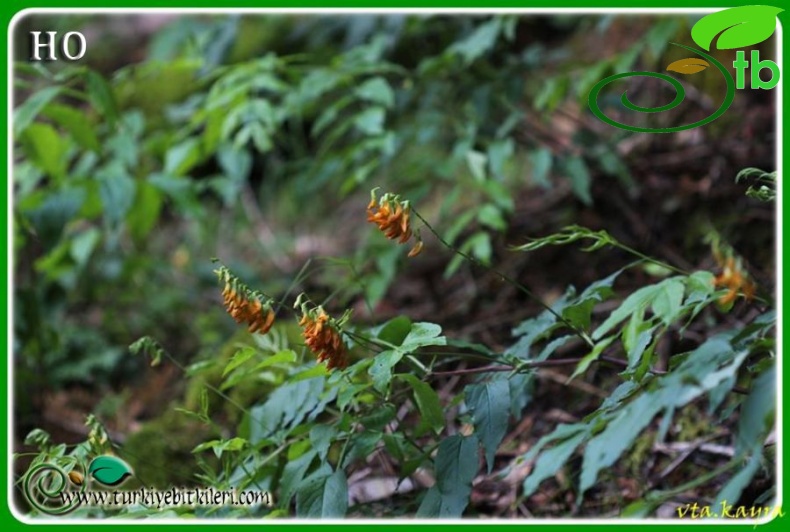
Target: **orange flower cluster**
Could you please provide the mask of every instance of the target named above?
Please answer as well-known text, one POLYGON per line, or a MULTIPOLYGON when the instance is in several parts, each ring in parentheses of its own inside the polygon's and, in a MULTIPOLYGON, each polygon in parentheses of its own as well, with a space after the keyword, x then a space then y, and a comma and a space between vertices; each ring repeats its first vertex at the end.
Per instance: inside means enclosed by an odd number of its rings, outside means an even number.
POLYGON ((306 344, 317 357, 319 362, 327 362, 328 369, 345 368, 347 364, 345 348, 336 323, 320 307, 312 312, 304 310, 303 315, 299 323, 303 330, 303 335, 306 344))
MULTIPOLYGON (((377 205, 376 188, 371 193, 371 200, 367 208, 367 221, 376 224, 388 239, 397 239, 400 244, 407 242, 413 235, 410 223, 410 206, 408 201, 401 201, 398 196, 387 193, 383 195, 377 205)), ((409 257, 414 257, 422 251, 423 244, 418 235, 414 235, 416 240, 415 244, 408 254, 409 257)))
POLYGON ((729 256, 724 262, 722 273, 714 278, 714 285, 718 288, 727 288, 728 292, 719 298, 719 302, 722 306, 733 302, 736 298, 739 292, 742 292, 747 299, 751 299, 754 295, 755 289, 755 285, 748 277, 745 271, 741 266, 740 261, 736 261, 735 257, 729 256))
POLYGON ((224 306, 232 318, 238 323, 247 323, 249 332, 253 333, 266 334, 271 328, 275 318, 275 314, 272 308, 271 300, 264 299, 262 295, 252 292, 225 268, 221 267, 216 273, 225 284, 222 294, 224 306))

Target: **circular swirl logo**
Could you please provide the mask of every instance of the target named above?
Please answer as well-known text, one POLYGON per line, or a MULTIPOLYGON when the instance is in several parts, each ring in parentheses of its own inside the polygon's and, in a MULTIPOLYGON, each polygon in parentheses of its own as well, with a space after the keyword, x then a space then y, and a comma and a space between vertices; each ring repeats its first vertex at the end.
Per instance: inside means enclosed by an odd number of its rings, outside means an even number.
POLYGON ((720 106, 710 115, 696 122, 679 126, 662 128, 640 127, 619 122, 607 116, 600 108, 598 104, 598 98, 600 93, 606 85, 618 80, 631 77, 651 77, 660 79, 670 84, 675 90, 675 98, 667 104, 655 107, 645 107, 637 105, 630 101, 625 90, 621 96, 621 103, 629 110, 644 113, 655 113, 672 110, 685 100, 685 91, 680 82, 666 74, 651 72, 632 72, 616 74, 605 78, 594 85, 589 94, 588 103, 591 110, 600 120, 615 127, 636 132, 665 133, 671 133, 695 128, 709 123, 721 116, 729 107, 734 99, 735 91, 735 82, 730 74, 720 62, 705 52, 677 43, 670 43, 695 53, 715 66, 726 80, 726 95, 720 106))
MULTIPOLYGON (((77 497, 65 497, 66 492, 84 492, 87 485, 82 474, 78 472, 76 468, 67 473, 59 466, 47 463, 43 463, 32 467, 26 474, 23 480, 23 491, 26 498, 32 507, 41 512, 51 515, 64 515, 71 512, 77 508, 79 501, 77 497)), ((85 471, 84 467, 79 466, 85 471)))

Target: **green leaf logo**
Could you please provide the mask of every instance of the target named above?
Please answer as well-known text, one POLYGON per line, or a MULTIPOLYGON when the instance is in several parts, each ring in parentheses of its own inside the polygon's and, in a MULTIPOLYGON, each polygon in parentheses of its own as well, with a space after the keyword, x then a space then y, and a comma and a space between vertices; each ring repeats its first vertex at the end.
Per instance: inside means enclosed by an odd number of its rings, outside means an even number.
POLYGON ((122 460, 113 456, 104 455, 96 458, 89 464, 88 474, 100 483, 106 486, 116 486, 122 483, 126 478, 132 474, 132 470, 130 466, 122 460))
POLYGON ((757 5, 727 9, 705 16, 694 25, 691 32, 692 39, 702 48, 709 51, 715 37, 721 33, 716 43, 716 48, 723 49, 743 48, 757 44, 766 40, 774 33, 776 25, 776 15, 784 10, 773 6, 757 5))

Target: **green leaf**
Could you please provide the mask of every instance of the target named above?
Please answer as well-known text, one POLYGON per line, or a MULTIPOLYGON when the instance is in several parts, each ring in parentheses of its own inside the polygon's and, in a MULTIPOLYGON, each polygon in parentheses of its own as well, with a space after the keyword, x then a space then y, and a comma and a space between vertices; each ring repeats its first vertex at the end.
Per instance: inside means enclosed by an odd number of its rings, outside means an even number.
POLYGON ((343 110, 354 102, 353 98, 349 97, 345 97, 339 99, 330 105, 325 107, 313 124, 310 132, 312 137, 316 137, 319 135, 335 122, 343 110))
POLYGON ((656 294, 660 289, 660 285, 649 285, 640 288, 628 296, 618 308, 612 312, 606 320, 593 332, 592 337, 595 341, 599 339, 619 323, 628 318, 634 313, 644 308, 652 302, 656 294))
POLYGON ((599 471, 610 467, 626 448, 630 446, 638 434, 648 425, 658 412, 662 410, 663 404, 650 394, 644 393, 638 397, 619 412, 617 416, 607 425, 606 429, 589 441, 585 449, 580 484, 580 495, 595 483, 599 471))
POLYGON ((582 423, 574 424, 561 424, 557 426, 553 432, 542 437, 538 441, 530 450, 519 458, 519 462, 528 462, 534 460, 547 445, 554 442, 564 440, 576 435, 581 432, 588 433, 590 429, 589 425, 582 423))
POLYGON ((14 110, 13 117, 14 134, 18 136, 30 125, 41 110, 59 94, 61 89, 60 87, 47 87, 37 92, 28 98, 14 110))
POLYGON ((492 380, 485 383, 466 386, 464 393, 466 403, 473 417, 475 432, 484 448, 489 474, 493 468, 496 451, 507 431, 511 403, 509 382, 503 380, 492 380))
POLYGON ((644 41, 654 58, 658 58, 667 47, 669 42, 677 32, 678 28, 677 18, 669 17, 659 18, 652 26, 644 36, 644 41))
POLYGON ((475 233, 463 244, 461 249, 466 252, 471 251, 475 258, 486 264, 490 263, 492 252, 492 248, 490 235, 486 232, 480 231, 475 233))
POLYGON ((109 138, 105 140, 106 151, 109 150, 111 157, 108 157, 109 164, 121 163, 127 170, 135 173, 139 171, 140 145, 140 136, 144 127, 144 117, 139 111, 133 111, 124 115, 122 122, 117 130, 109 138))
POLYGON ((316 450, 321 461, 325 461, 332 441, 337 434, 337 430, 334 427, 326 425, 316 425, 310 429, 310 441, 314 449, 316 450))
POLYGON ((636 344, 639 334, 649 327, 649 324, 645 324, 644 319, 644 309, 643 309, 632 314, 627 325, 623 327, 621 337, 624 350, 628 353, 633 349, 636 344))
POLYGON ((391 458, 395 460, 398 463, 402 463, 406 461, 406 454, 409 449, 409 445, 406 441, 406 439, 402 433, 389 433, 383 435, 382 439, 384 446, 391 458))
MULTIPOLYGON (((510 399, 510 415, 520 420, 523 409, 529 404, 532 399, 535 378, 534 373, 521 373, 510 376, 504 373, 499 376, 499 379, 504 380, 508 382, 510 399)), ((566 336, 565 341, 571 338, 576 338, 573 336, 566 336)))
POLYGON ((120 117, 114 93, 110 86, 101 74, 94 71, 87 71, 85 75, 86 89, 91 102, 108 121, 110 125, 114 125, 120 117))
POLYGON ((591 177, 586 164, 582 158, 578 156, 568 158, 562 162, 562 168, 570 180, 571 184, 571 188, 575 195, 586 205, 592 205, 592 199, 590 191, 591 183, 591 177))
POLYGON ((253 368, 251 372, 256 372, 269 367, 281 364, 291 364, 295 362, 297 358, 296 354, 293 350, 285 349, 274 354, 268 357, 253 368))
POLYGON ((347 511, 348 499, 348 487, 346 475, 342 470, 338 470, 328 478, 325 484, 323 502, 322 517, 344 517, 347 511))
POLYGON ((442 497, 438 487, 435 485, 427 490, 419 507, 416 513, 416 517, 420 518, 427 517, 438 517, 440 514, 442 506, 442 497))
POLYGON ((99 229, 95 228, 90 228, 79 233, 71 242, 70 253, 75 262, 81 269, 87 262, 96 245, 99 241, 101 236, 99 229))
POLYGON ((505 180, 505 166, 507 162, 513 155, 515 149, 514 144, 512 139, 507 138, 496 141, 489 145, 487 152, 490 171, 492 176, 497 179, 501 180, 505 180))
POLYGON ((569 75, 560 75, 544 78, 542 86, 533 101, 533 106, 536 110, 548 113, 555 110, 563 100, 568 95, 570 83, 569 75))
POLYGON ((639 366, 648 347, 653 339, 653 334, 655 331, 655 327, 639 332, 630 347, 626 349, 627 355, 628 363, 627 370, 633 370, 639 366))
POLYGON ((512 191, 503 184, 498 181, 489 179, 481 183, 481 187, 486 194, 503 213, 512 213, 514 210, 514 203, 512 191))
POLYGON ((252 358, 256 353, 255 349, 248 347, 238 351, 234 354, 232 358, 225 367, 222 374, 223 377, 252 358))
POLYGON ((475 435, 467 437, 457 434, 447 438, 440 443, 435 461, 436 484, 441 498, 441 502, 438 517, 460 518, 469 501, 472 489, 472 482, 478 470, 478 441, 475 435))
POLYGON ((100 184, 99 193, 102 202, 104 215, 112 227, 122 221, 132 206, 135 197, 136 183, 119 161, 114 161, 104 168, 97 172, 96 177, 100 184))
POLYGON ((631 446, 637 436, 659 412, 670 407, 681 407, 736 375, 748 351, 733 353, 733 348, 722 334, 710 339, 693 351, 688 358, 671 372, 657 380, 658 384, 650 390, 643 392, 616 413, 603 430, 590 440, 586 445, 581 475, 579 497, 596 482, 598 471, 611 467, 624 450, 631 446))
POLYGON ((477 213, 478 220, 481 224, 498 231, 503 231, 507 228, 507 224, 502 216, 501 211, 495 206, 491 204, 484 204, 477 213))
POLYGON ((159 190, 150 183, 146 181, 136 181, 136 195, 132 206, 127 216, 126 221, 133 239, 140 244, 145 239, 158 222, 163 203, 162 194, 159 190))
POLYGON ((392 369, 401 359, 405 353, 397 350, 388 350, 382 352, 375 356, 374 360, 369 369, 368 372, 372 379, 374 388, 380 392, 384 392, 388 386, 392 376, 392 369))
POLYGON ((217 160, 225 176, 235 182, 244 182, 249 176, 252 169, 253 159, 251 154, 247 151, 234 149, 231 145, 223 145, 217 152, 217 160))
POLYGON ((361 85, 355 89, 354 93, 360 98, 383 106, 390 109, 394 104, 394 94, 388 82, 383 77, 376 77, 366 81, 361 85))
POLYGON ((374 409, 371 413, 359 418, 359 422, 367 429, 373 431, 382 431, 386 425, 394 419, 396 414, 396 410, 394 405, 388 403, 374 409))
POLYGON ((148 180, 152 185, 177 201, 183 202, 188 201, 193 192, 193 186, 189 179, 174 176, 161 173, 155 173, 150 175, 148 180))
POLYGON ((401 345, 411 330, 412 326, 412 322, 408 316, 398 316, 384 323, 377 335, 378 339, 396 346, 401 345))
POLYGON ((472 175, 476 181, 481 182, 485 181, 487 176, 486 172, 487 156, 481 152, 470 150, 466 155, 466 160, 472 175))
POLYGON ((745 466, 734 474, 717 495, 715 499, 716 503, 714 507, 723 508, 724 503, 733 508, 740 498, 743 491, 749 484, 754 476, 760 469, 762 457, 762 445, 758 444, 751 450, 752 454, 745 466))
POLYGON ((121 459, 114 456, 103 455, 95 458, 91 462, 88 469, 88 474, 100 483, 106 486, 115 486, 119 485, 129 476, 133 474, 131 467, 121 459))
POLYGON ((412 325, 410 332, 404 340, 403 343, 398 349, 404 352, 410 353, 420 347, 429 346, 442 346, 446 345, 446 337, 440 336, 442 329, 439 325, 427 322, 419 322, 412 325))
POLYGON ((531 170, 532 170, 531 176, 534 183, 545 189, 550 188, 551 184, 548 178, 552 165, 552 153, 550 149, 546 148, 540 148, 530 153, 531 170))
POLYGON ((605 278, 595 282, 588 286, 577 298, 570 300, 568 304, 561 310, 562 316, 575 326, 583 330, 588 329, 590 325, 592 312, 596 304, 608 299, 614 294, 612 287, 613 283, 623 270, 619 270, 605 278))
POLYGON ((353 399, 357 398, 358 394, 368 388, 371 385, 367 383, 363 384, 345 385, 338 394, 338 398, 337 405, 340 410, 345 410, 345 407, 349 405, 353 399))
POLYGON ((191 137, 182 142, 171 147, 166 154, 165 159, 164 172, 169 175, 178 176, 186 175, 201 159, 201 143, 199 139, 195 137, 191 137))
POLYGON ((366 135, 377 135, 383 133, 384 131, 385 109, 381 107, 371 107, 358 114, 354 119, 354 125, 360 132, 366 135))
POLYGON ((291 500, 296 492, 296 489, 303 480, 308 469, 319 452, 313 449, 293 460, 289 460, 284 466, 282 475, 280 479, 280 492, 277 505, 281 508, 289 508, 291 500))
MULTIPOLYGON (((227 440, 213 440, 205 442, 195 447, 192 451, 194 453, 198 453, 210 449, 212 450, 217 458, 221 458, 225 451, 229 451, 233 452, 243 450, 249 443, 246 439, 237 437, 227 440)), ((207 415, 206 406, 202 408, 204 415, 207 415)))
POLYGON ((491 50, 495 45, 502 28, 502 22, 500 18, 496 17, 481 25, 476 28, 471 35, 462 40, 455 43, 449 48, 449 52, 459 55, 467 65, 491 50))
POLYGON ((691 318, 695 317, 705 306, 711 302, 711 297, 716 291, 713 274, 707 271, 698 271, 693 273, 686 278, 687 292, 686 300, 683 306, 689 306, 694 305, 691 314, 691 318))
POLYGON ((567 461, 576 448, 580 445, 587 436, 587 432, 581 432, 572 436, 557 444, 547 451, 541 453, 528 477, 523 481, 524 496, 527 497, 536 491, 541 482, 557 473, 557 472, 567 461))
POLYGON ((26 129, 22 139, 30 160, 40 169, 48 175, 57 179, 66 175, 68 142, 58 134, 51 125, 42 123, 32 123, 26 129))
POLYGON ((299 381, 313 379, 317 377, 323 377, 329 375, 329 370, 325 364, 316 364, 306 369, 299 372, 290 377, 290 382, 297 382, 299 381))
POLYGON ((344 467, 348 467, 355 463, 362 461, 368 460, 384 436, 383 432, 366 430, 364 432, 353 434, 351 444, 345 456, 341 465, 344 467))
MULTIPOLYGON (((249 408, 250 426, 250 433, 249 440, 254 445, 263 440, 271 438, 280 443, 290 429, 300 424, 307 416, 314 417, 321 413, 325 407, 327 400, 331 400, 332 395, 323 394, 325 378, 319 377, 306 380, 288 381, 275 389, 269 396, 265 403, 249 408), (295 401, 295 396, 300 401, 295 401)), ((336 394, 338 388, 332 388, 329 392, 336 394)))
POLYGON ((407 382, 411 387, 413 391, 415 400, 422 419, 422 423, 438 434, 441 432, 445 424, 444 412, 442 408, 436 391, 427 384, 411 374, 398 374, 397 377, 407 382))
POLYGON ((70 106, 52 103, 44 108, 43 115, 50 119, 68 131, 76 142, 82 147, 89 151, 98 152, 101 148, 93 126, 90 122, 85 114, 70 106))
POLYGON ((239 451, 245 448, 248 442, 243 438, 236 437, 229 440, 224 441, 217 447, 223 450, 230 451, 239 451))
POLYGON ((694 25, 691 31, 691 36, 695 43, 705 50, 710 50, 714 38, 721 33, 716 44, 716 49, 729 49, 749 47, 764 41, 773 35, 777 22, 776 17, 783 9, 772 6, 762 5, 749 5, 722 10, 705 16, 694 25))
POLYGON ((330 467, 325 465, 302 482, 297 491, 297 516, 307 518, 344 517, 347 511, 348 499, 348 488, 346 476, 341 469, 333 473, 330 467))
POLYGON ((587 370, 591 363, 597 360, 603 352, 612 342, 615 338, 613 335, 597 342, 589 354, 583 357, 579 362, 571 376, 568 379, 568 381, 583 373, 587 370))
MULTIPOLYGON (((512 331, 513 336, 520 336, 519 340, 513 345, 506 349, 505 354, 515 356, 519 358, 526 359, 530 359, 530 349, 535 342, 550 334, 556 325, 556 319, 555 314, 545 311, 535 318, 531 318, 522 322, 515 328, 512 331)), ((565 304, 565 296, 559 301, 552 306, 556 313, 557 308, 565 304)))
POLYGON ((774 426, 776 403, 776 366, 771 366, 768 370, 764 371, 754 379, 748 396, 741 406, 736 441, 736 453, 741 454, 751 449, 756 445, 761 444, 766 434, 774 426))
POLYGON ((652 302, 652 309, 656 316, 662 320, 664 324, 669 325, 676 320, 680 313, 685 288, 683 280, 678 277, 674 277, 661 282, 652 302))

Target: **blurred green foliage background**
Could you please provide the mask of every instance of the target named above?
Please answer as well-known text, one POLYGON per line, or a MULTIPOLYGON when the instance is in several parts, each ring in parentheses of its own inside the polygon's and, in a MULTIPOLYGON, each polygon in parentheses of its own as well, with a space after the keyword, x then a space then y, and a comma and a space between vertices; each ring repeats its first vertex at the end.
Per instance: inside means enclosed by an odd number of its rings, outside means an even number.
MULTIPOLYGON (((332 309, 354 308, 359 319, 407 313, 415 320, 446 312, 445 329, 498 345, 513 322, 501 318, 535 311, 515 295, 498 298, 495 288, 429 238, 422 256, 405 267, 405 252, 362 223, 369 190, 377 185, 411 199, 449 242, 486 264, 495 262, 538 286, 541 294, 555 298, 568 282, 583 284, 612 271, 606 260, 590 256, 561 257, 549 249, 530 258, 509 254, 507 247, 574 222, 608 230, 623 241, 682 266, 714 267, 704 237, 715 229, 746 258, 764 292, 772 292, 774 227, 771 207, 749 199, 733 179, 742 166, 773 168, 774 95, 742 92, 726 115, 705 128, 671 136, 634 134, 598 123, 585 106, 591 85, 611 73, 638 69, 658 71, 681 55, 668 42, 688 43, 694 16, 325 14, 319 15, 84 15, 29 15, 17 24, 14 99, 14 401, 17 444, 33 427, 44 426, 64 439, 77 439, 83 413, 95 411, 119 434, 133 433, 140 421, 157 417, 171 399, 191 396, 188 386, 172 375, 157 381, 143 359, 129 356, 127 346, 142 335, 154 337, 185 364, 220 356, 232 340, 235 327, 221 307, 210 258, 219 257, 248 283, 275 294, 306 289, 330 299, 332 309), (89 51, 81 62, 29 63, 28 30, 84 31, 89 51), (493 310, 501 317, 483 331, 466 328, 493 310)), ((706 114, 720 99, 721 82, 708 72, 699 75, 685 109, 648 118, 668 125, 706 114)), ((637 86, 644 106, 667 95, 649 84, 637 86)))

